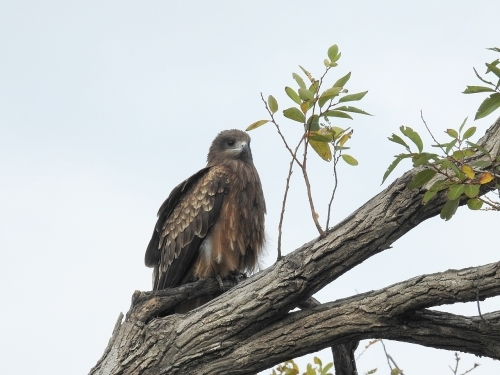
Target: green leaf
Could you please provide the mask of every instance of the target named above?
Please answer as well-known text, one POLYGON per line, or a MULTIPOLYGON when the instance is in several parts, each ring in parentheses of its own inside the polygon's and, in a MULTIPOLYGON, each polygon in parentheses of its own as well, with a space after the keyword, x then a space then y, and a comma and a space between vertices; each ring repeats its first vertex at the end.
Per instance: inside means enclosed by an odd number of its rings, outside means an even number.
POLYGON ((296 81, 300 88, 306 89, 306 86, 303 80, 298 74, 294 73, 292 73, 292 75, 295 81, 296 81))
POLYGON ((313 115, 308 119, 306 124, 305 125, 305 131, 311 131, 315 132, 319 130, 320 126, 319 125, 319 116, 317 115, 313 115))
POLYGON ((377 370, 377 368, 370 370, 365 374, 368 375, 374 374, 377 370))
POLYGON ((321 359, 315 356, 313 360, 315 364, 316 364, 320 366, 322 366, 322 361, 320 360, 321 359))
POLYGON ((417 188, 422 186, 428 182, 435 176, 437 172, 435 170, 429 169, 423 169, 425 170, 419 172, 413 177, 412 181, 408 184, 408 188, 410 189, 417 188))
POLYGON ((440 191, 448 188, 448 187, 453 183, 448 180, 439 180, 435 182, 434 182, 430 189, 428 190, 436 191, 440 191))
POLYGON ((487 74, 490 71, 494 73, 499 79, 500 77, 500 68, 497 67, 496 64, 490 63, 486 63, 487 69, 488 67, 487 74))
POLYGON ((286 109, 283 111, 283 115, 288 118, 295 121, 303 123, 305 122, 305 117, 303 113, 297 108, 296 107, 293 107, 286 109))
POLYGON ((342 112, 338 110, 330 110, 323 113, 322 112, 322 116, 331 117, 336 117, 343 118, 352 119, 352 118, 349 114, 342 112))
POLYGON ((332 155, 329 143, 316 141, 312 140, 309 140, 309 143, 317 154, 324 160, 328 162, 332 160, 332 155))
POLYGON ((444 132, 446 133, 453 138, 458 138, 458 132, 456 130, 452 129, 448 129, 444 132))
POLYGON ((492 48, 487 48, 488 50, 497 51, 495 52, 500 52, 500 48, 494 47, 490 47, 492 48))
POLYGON ((360 100, 366 95, 368 91, 364 91, 366 92, 363 92, 347 95, 344 96, 339 99, 339 103, 341 102, 356 101, 360 100))
POLYGON ((326 131, 325 132, 321 132, 321 130, 325 130, 324 129, 323 127, 320 131, 310 131, 308 134, 308 138, 317 141, 325 142, 329 142, 333 141, 333 136, 330 132, 326 131))
POLYGON ((339 87, 333 87, 324 91, 321 95, 318 101, 318 102, 321 108, 327 101, 328 101, 339 95, 341 88, 339 87))
POLYGON ((268 100, 268 105, 271 112, 273 115, 278 109, 278 104, 275 98, 271 95, 269 95, 268 100))
POLYGON ((477 198, 472 198, 467 201, 467 206, 472 210, 480 210, 484 202, 477 198))
POLYGON ((468 118, 467 116, 463 121, 460 127, 459 128, 459 132, 460 134, 468 118))
POLYGON ((450 182, 446 180, 439 180, 435 182, 434 182, 430 189, 425 193, 423 199, 422 203, 425 204, 433 198, 438 192, 442 190, 447 189, 450 184, 450 182))
POLYGON ((397 155, 395 159, 389 166, 383 176, 383 179, 381 184, 383 184, 386 179, 399 163, 402 160, 411 156, 412 155, 404 154, 399 154, 401 155, 397 155))
POLYGON ((482 152, 483 154, 488 156, 491 157, 490 153, 484 148, 481 146, 475 143, 468 141, 466 141, 467 145, 468 145, 482 152))
MULTIPOLYGON (((335 62, 330 62, 329 65, 329 67, 335 67, 339 65, 335 62)), ((336 60, 340 59, 341 55, 341 54, 340 52, 337 56, 336 60)))
POLYGON ((368 115, 372 116, 372 115, 362 110, 352 106, 340 106, 342 107, 337 107, 336 110, 340 110, 348 112, 356 113, 361 114, 368 115))
POLYGON ((326 364, 321 373, 321 375, 326 375, 328 371, 329 370, 333 367, 333 363, 329 363, 327 364, 326 364))
POLYGON ((463 138, 463 140, 470 138, 476 131, 476 127, 473 126, 466 130, 462 138, 463 138))
POLYGON ((464 151, 460 150, 456 150, 458 151, 455 151, 452 155, 453 158, 457 160, 460 160, 464 158, 465 156, 465 155, 464 151))
POLYGON ((490 166, 491 165, 491 161, 483 160, 479 160, 472 163, 471 164, 476 167, 481 168, 485 168, 490 166))
POLYGON ((314 94, 310 91, 307 89, 299 88, 298 91, 299 97, 304 101, 312 100, 314 98, 314 94))
POLYGON ((472 198, 477 197, 479 193, 480 187, 480 185, 473 185, 467 184, 465 187, 464 192, 467 197, 472 198))
POLYGON ((400 129, 402 133, 413 141, 417 147, 420 153, 423 149, 423 143, 418 133, 413 130, 413 129, 409 127, 401 126, 400 129))
POLYGON ((454 139, 454 140, 447 144, 446 146, 445 153, 448 155, 452 148, 454 147, 458 140, 456 139, 454 139))
POLYGON ((312 77, 311 73, 309 73, 306 69, 299 65, 300 68, 308 78, 311 82, 312 83, 314 83, 315 79, 312 77))
POLYGON ((337 45, 332 45, 328 50, 327 54, 328 54, 329 59, 333 62, 337 61, 338 59, 338 54, 339 50, 337 45))
POLYGON ((448 200, 444 205, 440 213, 440 217, 446 221, 450 220, 455 213, 459 205, 459 201, 458 199, 456 200, 448 200))
POLYGON ((457 139, 455 139, 451 141, 452 142, 438 144, 432 145, 430 146, 433 147, 446 148, 445 153, 448 154, 450 149, 457 143, 457 139))
POLYGON ((428 203, 438 192, 438 191, 433 190, 429 190, 425 192, 422 202, 424 204, 428 203))
POLYGON ((334 126, 328 129, 328 131, 332 134, 334 139, 336 139, 340 137, 344 132, 348 130, 349 129, 344 129, 334 126))
POLYGON ((292 100, 298 104, 302 103, 297 93, 291 88, 287 86, 286 88, 285 86, 285 91, 286 93, 292 100))
POLYGON ((268 120, 260 120, 253 123, 245 129, 247 130, 245 131, 249 131, 257 128, 263 125, 268 122, 270 121, 268 120))
POLYGON ((454 200, 459 199, 462 194, 464 193, 465 189, 465 185, 463 184, 453 184, 455 185, 451 185, 448 190, 447 196, 449 200, 454 200))
POLYGON ((344 76, 337 80, 333 86, 334 87, 344 87, 346 83, 347 83, 350 78, 351 74, 351 71, 344 76))
POLYGON ((452 161, 445 159, 441 164, 441 168, 444 169, 451 169, 457 177, 463 180, 467 178, 465 174, 459 170, 455 163, 451 162, 452 161))
POLYGON ((306 373, 308 375, 317 375, 316 372, 316 370, 312 368, 311 364, 307 364, 307 368, 306 373))
POLYGON ((421 166, 427 164, 428 164, 429 160, 432 159, 437 159, 437 154, 426 153, 422 153, 420 154, 416 154, 418 155, 413 158, 412 159, 414 168, 415 167, 421 166))
POLYGON ((491 88, 482 86, 467 86, 463 93, 466 94, 476 93, 487 92, 495 92, 495 90, 491 88))
POLYGON ((500 107, 500 93, 494 93, 484 100, 478 109, 475 116, 475 120, 486 117, 488 115, 500 107))
POLYGON ((314 94, 316 94, 318 90, 319 84, 321 82, 317 81, 315 81, 310 85, 309 90, 310 91, 314 94))
POLYGON ((410 151, 409 147, 405 141, 402 138, 395 134, 392 134, 392 136, 387 138, 389 139, 389 140, 395 143, 402 145, 409 151, 410 151))
POLYGON ((348 164, 352 166, 357 166, 359 164, 357 160, 353 157, 350 155, 346 154, 342 154, 342 159, 348 164))
POLYGON ((469 157, 473 156, 476 152, 477 151, 473 148, 465 148, 467 149, 463 149, 463 151, 465 155, 465 157, 469 157))

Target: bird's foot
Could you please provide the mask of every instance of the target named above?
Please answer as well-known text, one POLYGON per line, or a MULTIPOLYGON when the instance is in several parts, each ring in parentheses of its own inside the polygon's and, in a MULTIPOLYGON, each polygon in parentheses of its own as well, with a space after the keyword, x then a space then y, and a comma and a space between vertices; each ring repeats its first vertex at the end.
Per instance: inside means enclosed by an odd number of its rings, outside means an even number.
POLYGON ((223 281, 220 275, 217 275, 215 276, 217 281, 218 281, 220 288, 221 291, 224 292, 226 291, 224 285, 223 281))

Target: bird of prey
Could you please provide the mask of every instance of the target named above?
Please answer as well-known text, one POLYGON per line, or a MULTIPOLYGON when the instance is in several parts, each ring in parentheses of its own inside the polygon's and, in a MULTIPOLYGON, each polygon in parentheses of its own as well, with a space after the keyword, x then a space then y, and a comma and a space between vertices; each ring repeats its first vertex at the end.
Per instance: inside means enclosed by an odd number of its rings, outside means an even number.
POLYGON ((264 242, 264 217, 266 209, 260 178, 254 165, 250 145, 250 138, 246 132, 234 129, 220 132, 211 144, 207 158, 207 166, 191 176, 175 187, 158 211, 158 219, 145 254, 145 265, 153 268, 153 290, 173 287, 202 278, 217 276, 223 278, 232 274, 256 270, 264 242))

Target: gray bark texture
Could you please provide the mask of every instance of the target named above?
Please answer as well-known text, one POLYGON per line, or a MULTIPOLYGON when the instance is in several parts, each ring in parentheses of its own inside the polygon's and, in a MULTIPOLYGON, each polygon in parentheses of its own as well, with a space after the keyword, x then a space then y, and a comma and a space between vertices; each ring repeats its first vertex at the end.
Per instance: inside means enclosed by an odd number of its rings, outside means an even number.
MULTIPOLYGON (((267 269, 236 284, 226 280, 227 291, 205 305, 186 314, 177 314, 158 317, 181 301, 219 292, 219 283, 214 279, 202 280, 173 289, 151 292, 134 292, 130 311, 125 318, 120 314, 105 352, 90 374, 94 375, 211 374, 254 374, 289 359, 330 347, 334 350, 337 375, 354 374, 356 369, 352 354, 359 340, 378 338, 408 342, 436 348, 460 351, 500 359, 500 311, 471 318, 427 309, 434 306, 479 300, 500 295, 500 262, 464 269, 419 276, 378 290, 319 305, 309 297, 371 256, 390 248, 391 244, 425 220, 438 215, 446 199, 442 193, 423 206, 421 202, 425 189, 407 189, 407 185, 420 169, 416 168, 407 172, 328 232, 324 238, 317 238, 295 250, 267 269), (302 311, 291 311, 300 306, 302 311)), ((500 118, 478 143, 498 157, 500 145, 500 118)))

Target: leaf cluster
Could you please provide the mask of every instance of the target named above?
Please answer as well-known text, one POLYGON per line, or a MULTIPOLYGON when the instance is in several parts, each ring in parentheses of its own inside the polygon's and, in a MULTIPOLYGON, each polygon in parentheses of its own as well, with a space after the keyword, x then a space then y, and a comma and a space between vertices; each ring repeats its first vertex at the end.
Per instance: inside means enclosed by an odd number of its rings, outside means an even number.
MULTIPOLYGON (((401 126, 400 131, 418 150, 413 151, 405 140, 398 135, 394 134, 387 139, 404 147, 407 152, 397 155, 384 174, 382 183, 402 160, 411 159, 414 167, 424 167, 421 171, 415 175, 407 187, 412 189, 422 187, 428 183, 434 181, 424 194, 423 204, 427 203, 441 191, 445 191, 447 200, 440 213, 441 219, 448 220, 455 214, 461 199, 467 199, 467 206, 472 210, 478 210, 482 208, 484 203, 488 205, 487 209, 500 210, 500 203, 487 198, 480 197, 480 186, 487 185, 492 189, 500 189, 499 181, 500 157, 493 158, 488 151, 479 145, 468 140, 476 133, 476 126, 470 127, 462 133, 467 120, 467 117, 457 129, 448 129, 444 132, 452 139, 442 143, 438 143, 424 121, 425 126, 436 143, 432 146, 441 149, 442 155, 431 152, 424 152, 422 139, 418 133, 409 127, 401 126), (470 161, 470 157, 475 155, 476 161, 470 161)), ((477 77, 488 86, 467 86, 464 94, 469 94, 489 92, 494 92, 482 102, 475 115, 475 120, 485 117, 500 107, 500 61, 498 58, 490 63, 485 63, 487 68, 486 74, 490 73, 495 77, 496 83, 488 81, 479 75, 476 69, 473 69, 477 77)), ((493 51, 500 52, 500 48, 488 48, 493 51)))
MULTIPOLYGON (((306 372, 303 372, 302 375, 334 375, 328 371, 333 367, 333 363, 328 363, 323 367, 322 361, 318 357, 314 357, 314 365, 307 364, 307 368, 306 372)), ((300 371, 296 363, 292 359, 278 366, 273 371, 270 375, 299 375, 300 371)))
POLYGON ((383 177, 383 182, 400 162, 405 159, 410 159, 415 167, 424 167, 421 171, 416 174, 407 187, 411 189, 419 188, 433 181, 432 185, 426 191, 423 198, 423 204, 427 203, 441 191, 445 191, 447 200, 440 213, 441 219, 448 220, 455 214, 461 199, 467 199, 467 206, 472 210, 478 210, 482 208, 484 202, 496 210, 496 205, 480 198, 480 186, 485 185, 500 188, 496 171, 500 170, 500 157, 495 158, 485 149, 479 145, 469 140, 476 132, 476 127, 472 126, 463 131, 467 121, 467 117, 457 129, 446 129, 445 134, 452 139, 442 143, 437 143, 431 146, 441 150, 442 154, 424 151, 424 144, 419 134, 410 127, 400 126, 402 137, 394 133, 387 139, 404 147, 406 152, 397 155, 386 171, 383 177), (480 159, 475 161, 469 160, 473 155, 480 159))
MULTIPOLYGON (((500 69, 499 65, 500 61, 498 58, 493 61, 485 64, 487 68, 485 74, 491 73, 496 83, 487 80, 480 75, 474 67, 474 71, 478 79, 488 86, 467 86, 463 93, 465 94, 488 93, 492 92, 481 104, 478 109, 475 116, 475 120, 486 117, 487 116, 500 107, 500 69)), ((500 52, 500 48, 488 48, 488 49, 496 52, 500 52)))
POLYGON ((283 116, 295 123, 301 124, 301 136, 294 150, 289 145, 283 134, 275 116, 279 109, 279 103, 273 95, 269 95, 266 101, 261 93, 262 99, 271 119, 258 120, 246 128, 247 132, 269 123, 274 124, 285 146, 292 158, 286 184, 282 212, 278 229, 278 260, 280 257, 281 231, 288 190, 293 167, 296 163, 302 171, 307 192, 312 218, 320 236, 326 235, 318 221, 319 216, 315 209, 306 164, 309 147, 320 157, 327 162, 333 162, 333 173, 335 181, 329 206, 326 227, 328 228, 332 203, 337 187, 337 163, 341 159, 349 165, 354 166, 358 165, 358 161, 352 156, 344 152, 350 148, 345 145, 352 136, 353 132, 351 128, 332 125, 333 119, 353 119, 352 114, 371 115, 360 108, 345 103, 361 100, 367 93, 367 91, 349 94, 346 86, 351 76, 350 72, 339 78, 331 85, 325 84, 325 77, 332 68, 336 67, 341 56, 337 45, 332 45, 327 52, 328 58, 324 60, 325 70, 321 77, 317 79, 307 70, 299 65, 300 73, 291 73, 295 84, 284 88, 285 93, 294 104, 282 111, 283 116), (303 157, 300 161, 296 154, 301 146, 303 147, 303 157))
MULTIPOLYGON (((330 69, 337 66, 341 55, 336 44, 327 49, 328 59, 324 59, 325 71, 320 79, 314 78, 311 73, 299 65, 302 75, 294 72, 292 76, 296 84, 294 88, 286 86, 284 90, 287 96, 296 104, 282 111, 284 117, 302 124, 307 142, 317 154, 324 160, 330 162, 334 157, 335 152, 340 152, 349 149, 345 145, 352 135, 352 130, 331 125, 331 120, 335 118, 340 119, 353 119, 352 114, 371 115, 356 107, 343 104, 361 100, 367 93, 367 91, 352 94, 348 94, 348 89, 345 87, 351 76, 351 71, 338 79, 330 86, 325 89, 324 78, 330 69)), ((247 127, 247 131, 257 128, 269 122, 275 122, 274 115, 280 108, 275 96, 269 95, 266 105, 271 116, 271 120, 259 120, 247 127)), ((342 153, 342 159, 348 164, 354 166, 358 164, 357 160, 350 155, 342 153)))

